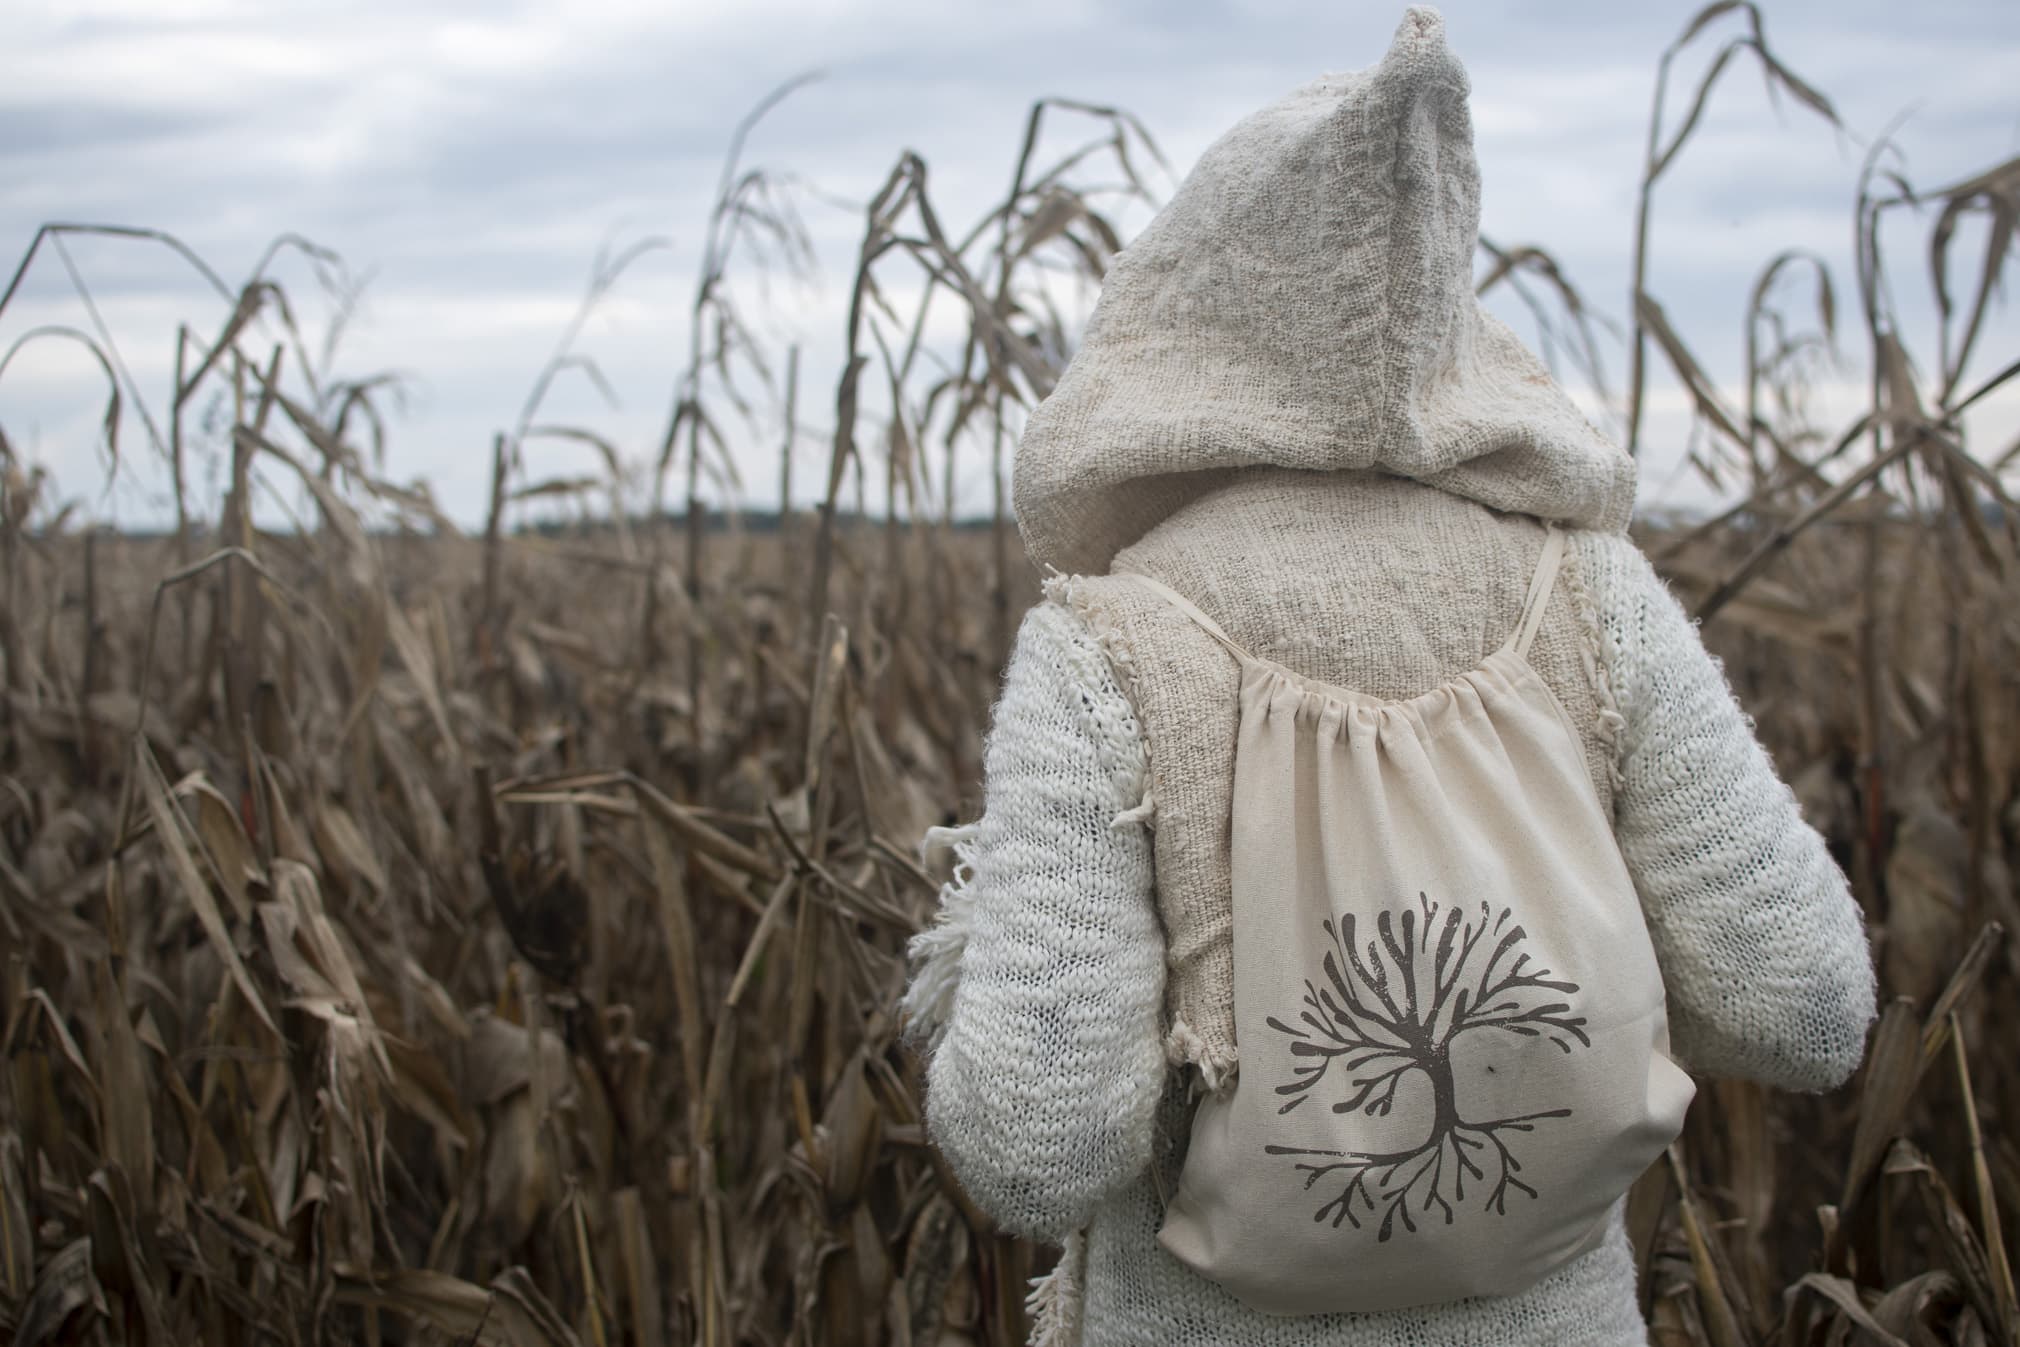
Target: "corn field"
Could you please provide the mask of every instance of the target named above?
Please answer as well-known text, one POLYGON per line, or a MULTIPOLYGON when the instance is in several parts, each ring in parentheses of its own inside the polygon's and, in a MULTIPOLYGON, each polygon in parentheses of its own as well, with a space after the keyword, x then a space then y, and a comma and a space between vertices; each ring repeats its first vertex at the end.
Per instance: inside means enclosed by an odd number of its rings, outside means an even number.
MULTIPOLYGON (((386 468, 385 380, 344 371, 334 334, 305 331, 272 263, 292 251, 341 272, 336 253, 288 235, 237 284, 165 233, 60 222, 30 240, 1 302, 80 233, 178 252, 232 307, 220 331, 179 330, 172 390, 141 390, 103 325, 29 330, 0 359, 33 342, 81 342, 105 368, 107 451, 162 456, 174 479, 176 528, 161 537, 119 536, 84 525, 0 429, 0 1336, 17 1343, 407 1343, 1007 1346, 1025 1341, 1027 1283, 1051 1255, 998 1233, 957 1187, 922 1130, 922 1069, 897 1014, 906 939, 932 918, 948 857, 918 854, 922 832, 979 811, 981 740, 1014 623, 1037 594, 1001 486, 1021 419, 1070 357, 1073 325, 1051 302, 1063 277, 1098 284, 1157 144, 1124 110, 1051 100, 1035 104, 1001 201, 976 222, 943 223, 921 158, 902 156, 865 212, 837 387, 801 390, 796 352, 764 349, 739 306, 735 259, 809 265, 789 186, 742 161, 744 135, 784 88, 739 126, 726 161, 664 438, 643 455, 540 413, 550 384, 575 365, 579 318, 494 446, 488 526, 468 534, 386 468), (750 446, 758 406, 834 408, 819 509, 713 514, 706 503, 736 455, 750 446), (997 467, 994 520, 953 521, 955 447, 981 445, 997 467), (229 468, 220 500, 190 488, 189 446, 203 408, 223 408, 229 468), (574 441, 597 471, 529 481, 522 447, 541 436, 574 441), (940 305, 961 315, 966 341, 937 352, 925 336, 940 305), (255 524, 256 501, 306 503, 286 527, 255 524), (856 507, 873 472, 889 490, 884 518, 856 507), (1060 126, 1086 138, 1054 160, 1037 149, 1060 126), (126 410, 143 411, 147 443, 118 442, 126 410), (535 530, 511 522, 545 505, 563 520, 535 530)), ((1837 120, 1832 104, 1768 47, 1753 5, 1711 4, 1662 56, 1643 180, 1625 389, 1603 388, 1600 316, 1544 247, 1484 245, 1480 280, 1531 305, 1543 344, 1618 407, 1636 444, 1646 389, 1669 379, 1693 400, 1701 465, 1747 483, 1733 508, 1641 538, 1704 627, 1784 773, 1854 881, 1882 971, 1883 1011, 1859 1077, 1829 1097, 1706 1082, 1681 1140, 1632 1192, 1629 1218, 1653 1340, 1663 1344, 2020 1344, 2010 1228, 2020 1220, 2020 962, 2012 943, 2020 846, 2020 516, 2006 490, 2020 447, 1966 443, 1966 412, 2020 378, 2020 349, 1997 296, 2020 224, 2020 159, 1952 184, 1920 185, 1882 141, 1859 179, 1856 276, 1794 251, 1762 260, 1740 376, 1704 369, 1645 281, 1657 187, 1727 74, 1754 65, 1808 117, 1837 120), (1870 403, 1850 424, 1815 425, 1804 390, 1827 346, 1867 371, 1870 403), (1935 286, 1936 348, 1910 351, 1891 296, 1935 286), (1673 55, 1717 47, 1698 88, 1667 89, 1673 55)), ((636 249, 600 257, 583 315, 620 283, 636 249)))

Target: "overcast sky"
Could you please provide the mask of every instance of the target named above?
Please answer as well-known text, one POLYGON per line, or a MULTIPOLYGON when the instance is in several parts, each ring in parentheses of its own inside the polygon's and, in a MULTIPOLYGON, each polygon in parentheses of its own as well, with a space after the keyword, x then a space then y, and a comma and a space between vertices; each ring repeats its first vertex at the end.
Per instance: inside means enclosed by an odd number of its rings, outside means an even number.
MULTIPOLYGON (((1028 105, 1043 94, 1118 103, 1143 119, 1179 173, 1233 120, 1320 73, 1377 61, 1401 13, 1399 4, 1155 0, 984 4, 802 0, 467 3, 450 0, 7 0, 0 8, 0 257, 8 273, 43 221, 142 224, 174 232, 235 283, 278 232, 305 234, 372 276, 337 363, 346 374, 403 371, 412 394, 391 427, 390 475, 428 478, 458 520, 482 515, 490 436, 508 424, 575 306, 599 245, 664 234, 672 245, 639 261, 582 336, 618 397, 612 409, 582 380, 564 379, 546 419, 590 423, 639 460, 655 448, 686 347, 686 314, 708 202, 731 126, 767 89, 809 68, 826 72, 764 119, 746 158, 809 183, 800 205, 824 264, 817 285, 749 292, 773 340, 805 342, 806 483, 823 449, 861 206, 907 147, 928 161, 941 216, 960 229, 1006 189, 1028 105)), ((1865 145, 1896 116, 1911 179, 1933 188, 2020 153, 2020 5, 2008 0, 1781 0, 1767 5, 1767 34, 1783 60, 1833 98, 1846 126, 1838 133, 1786 98, 1771 108, 1750 62, 1727 76, 1697 139, 1659 190, 1651 287, 1723 383, 1740 379, 1740 314, 1754 274, 1779 249, 1808 246, 1831 258, 1850 315, 1850 206, 1865 145)), ((1549 247, 1604 312, 1625 313, 1634 190, 1656 60, 1698 4, 1455 0, 1444 7, 1449 39, 1470 69, 1488 236, 1549 247)), ((43 341, 0 376, 0 427, 95 516, 135 525, 162 517, 164 478, 129 407, 118 484, 102 488, 102 377, 81 348, 43 341)), ((214 334, 226 306, 165 251, 125 241, 74 240, 69 247, 157 418, 166 406, 176 323, 214 334)), ((87 324, 61 257, 45 251, 0 324, 0 351, 36 324, 87 324)), ((1656 399, 1642 503, 1697 501, 1705 488, 1675 468, 1687 421, 1675 391, 1656 399)), ((1903 311, 1926 315, 1925 221, 1902 220, 1893 241, 1903 311)), ((583 449, 559 443, 529 449, 532 477, 589 470, 583 449)), ((1977 426, 1981 450, 2003 448, 2020 427, 2010 396, 1977 426)), ((770 448, 743 465, 753 496, 777 490, 770 448)), ((315 319, 311 275, 293 262, 280 273, 315 319)), ((2012 357, 2010 306, 1995 314, 1992 353, 2012 357)), ((970 471, 964 504, 986 506, 986 483, 970 471)))

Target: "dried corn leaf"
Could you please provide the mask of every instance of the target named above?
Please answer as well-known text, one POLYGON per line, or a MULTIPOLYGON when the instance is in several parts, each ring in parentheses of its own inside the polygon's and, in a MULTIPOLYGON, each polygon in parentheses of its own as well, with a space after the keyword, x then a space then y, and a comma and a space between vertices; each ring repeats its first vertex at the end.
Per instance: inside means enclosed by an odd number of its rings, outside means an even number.
POLYGON ((1849 1216, 1897 1133, 1904 1112, 1922 1072, 1920 1031, 1911 1002, 1896 998, 1885 1004, 1867 1050, 1857 1123, 1838 1205, 1841 1216, 1849 1216))
POLYGON ((1812 1273, 1800 1279, 1792 1289, 1797 1292, 1808 1291, 1827 1300, 1852 1322, 1884 1347, 1909 1347, 1908 1343, 1885 1328, 1873 1315, 1862 1300, 1856 1285, 1842 1278, 1823 1273, 1812 1273))
POLYGON ((614 1199, 619 1253, 633 1337, 638 1347, 662 1347, 666 1340, 663 1327, 658 1264, 639 1189, 631 1187, 619 1190, 614 1199))
POLYGON ((19 1135, 11 1129, 0 1130, 0 1293, 10 1304, 18 1304, 29 1295, 34 1279, 34 1230, 29 1220, 23 1150, 19 1135))
POLYGON ((703 1094, 705 1073, 704 1046, 708 1033, 703 1017, 694 922, 686 885, 661 820, 641 818, 641 827, 655 887, 656 909, 668 960, 676 1007, 683 1080, 690 1117, 696 1116, 703 1094))
POLYGON ((177 792, 193 798, 196 804, 196 829, 222 889, 232 905, 236 918, 241 922, 250 921, 253 913, 248 884, 262 877, 257 858, 237 811, 209 781, 197 775, 178 783, 177 792))
POLYGON ((15 1333, 15 1347, 41 1347, 46 1343, 71 1340, 63 1330, 80 1311, 89 1311, 102 1319, 110 1317, 104 1294, 94 1273, 91 1239, 79 1238, 66 1246, 47 1261, 22 1312, 15 1333))
POLYGON ((142 792, 157 836, 164 847, 179 888, 243 998, 263 1024, 278 1037, 279 1032, 236 949, 208 887, 198 871, 186 837, 180 812, 173 804, 170 793, 151 752, 143 745, 136 745, 136 764, 142 792))
POLYGON ((349 812, 333 801, 324 800, 315 805, 313 828, 317 848, 332 872, 351 882, 364 882, 376 898, 385 896, 390 890, 390 883, 376 851, 349 812))
POLYGON ((155 1142, 150 1088, 139 1043, 122 992, 108 965, 100 964, 94 971, 98 1002, 92 1025, 100 1048, 97 1075, 102 1094, 100 1125, 101 1150, 106 1161, 134 1180, 140 1194, 151 1195, 154 1186, 155 1142))
POLYGON ((404 611, 392 604, 387 610, 387 625, 393 648, 414 684, 433 723, 445 753, 453 763, 460 761, 460 747, 450 723, 433 653, 404 611))
POLYGON ((442 1273, 420 1270, 383 1271, 367 1276, 341 1270, 334 1281, 337 1302, 386 1310, 426 1322, 436 1330, 472 1347, 581 1347, 575 1338, 524 1276, 515 1269, 504 1274, 488 1289, 442 1273))

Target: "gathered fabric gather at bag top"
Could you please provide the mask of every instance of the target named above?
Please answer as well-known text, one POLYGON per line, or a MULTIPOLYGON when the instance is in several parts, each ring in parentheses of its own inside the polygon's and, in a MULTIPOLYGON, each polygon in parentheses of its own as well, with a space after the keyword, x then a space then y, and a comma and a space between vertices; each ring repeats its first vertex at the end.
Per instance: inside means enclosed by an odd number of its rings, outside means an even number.
POLYGON ((1202 1098, 1159 1242, 1180 1261, 1257 1309, 1282 1315, 1390 1309, 1520 1291, 1600 1242, 1613 1204, 1679 1131, 1694 1086, 1670 1058, 1662 979, 1637 895, 1588 772, 1576 727, 1527 660, 1564 549, 1563 533, 1551 529, 1517 630, 1473 670, 1418 696, 1391 702, 1320 682, 1246 651, 1188 599, 1150 575, 1129 574, 1217 639, 1242 665, 1232 838, 1234 1017, 1243 1066, 1231 1089, 1202 1098))

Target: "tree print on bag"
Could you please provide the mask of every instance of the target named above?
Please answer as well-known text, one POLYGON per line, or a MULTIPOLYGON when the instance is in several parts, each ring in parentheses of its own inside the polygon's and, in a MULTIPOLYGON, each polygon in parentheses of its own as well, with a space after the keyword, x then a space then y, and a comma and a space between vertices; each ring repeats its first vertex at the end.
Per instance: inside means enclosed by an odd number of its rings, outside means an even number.
POLYGON ((1486 1192, 1481 1208, 1503 1215, 1511 1189, 1535 1198, 1536 1190, 1517 1177, 1523 1166, 1510 1148, 1509 1134, 1532 1132, 1541 1120, 1570 1116, 1568 1107, 1478 1122, 1461 1114, 1450 1047, 1462 1033, 1490 1030, 1551 1041, 1564 1052, 1590 1044, 1583 1016, 1573 1016, 1567 996, 1580 988, 1537 965, 1521 947, 1527 934, 1505 906, 1496 916, 1484 901, 1475 913, 1437 903, 1420 891, 1417 907, 1381 912, 1363 949, 1353 914, 1321 923, 1331 946, 1323 958, 1324 985, 1308 980, 1297 1027, 1271 1016, 1266 1023, 1290 1037, 1295 1079, 1275 1087, 1284 1115, 1308 1103, 1330 1077, 1342 1094, 1329 1105, 1336 1114, 1389 1115, 1399 1087, 1412 1072, 1422 1072, 1430 1088, 1431 1121, 1422 1143, 1388 1153, 1322 1150, 1267 1145, 1269 1155, 1299 1156, 1307 1190, 1327 1177, 1344 1179, 1341 1190, 1316 1211, 1313 1219, 1358 1227, 1380 1211, 1379 1240, 1389 1241, 1397 1223, 1414 1234, 1413 1195, 1421 1213, 1438 1208, 1449 1225, 1469 1186, 1486 1192))

